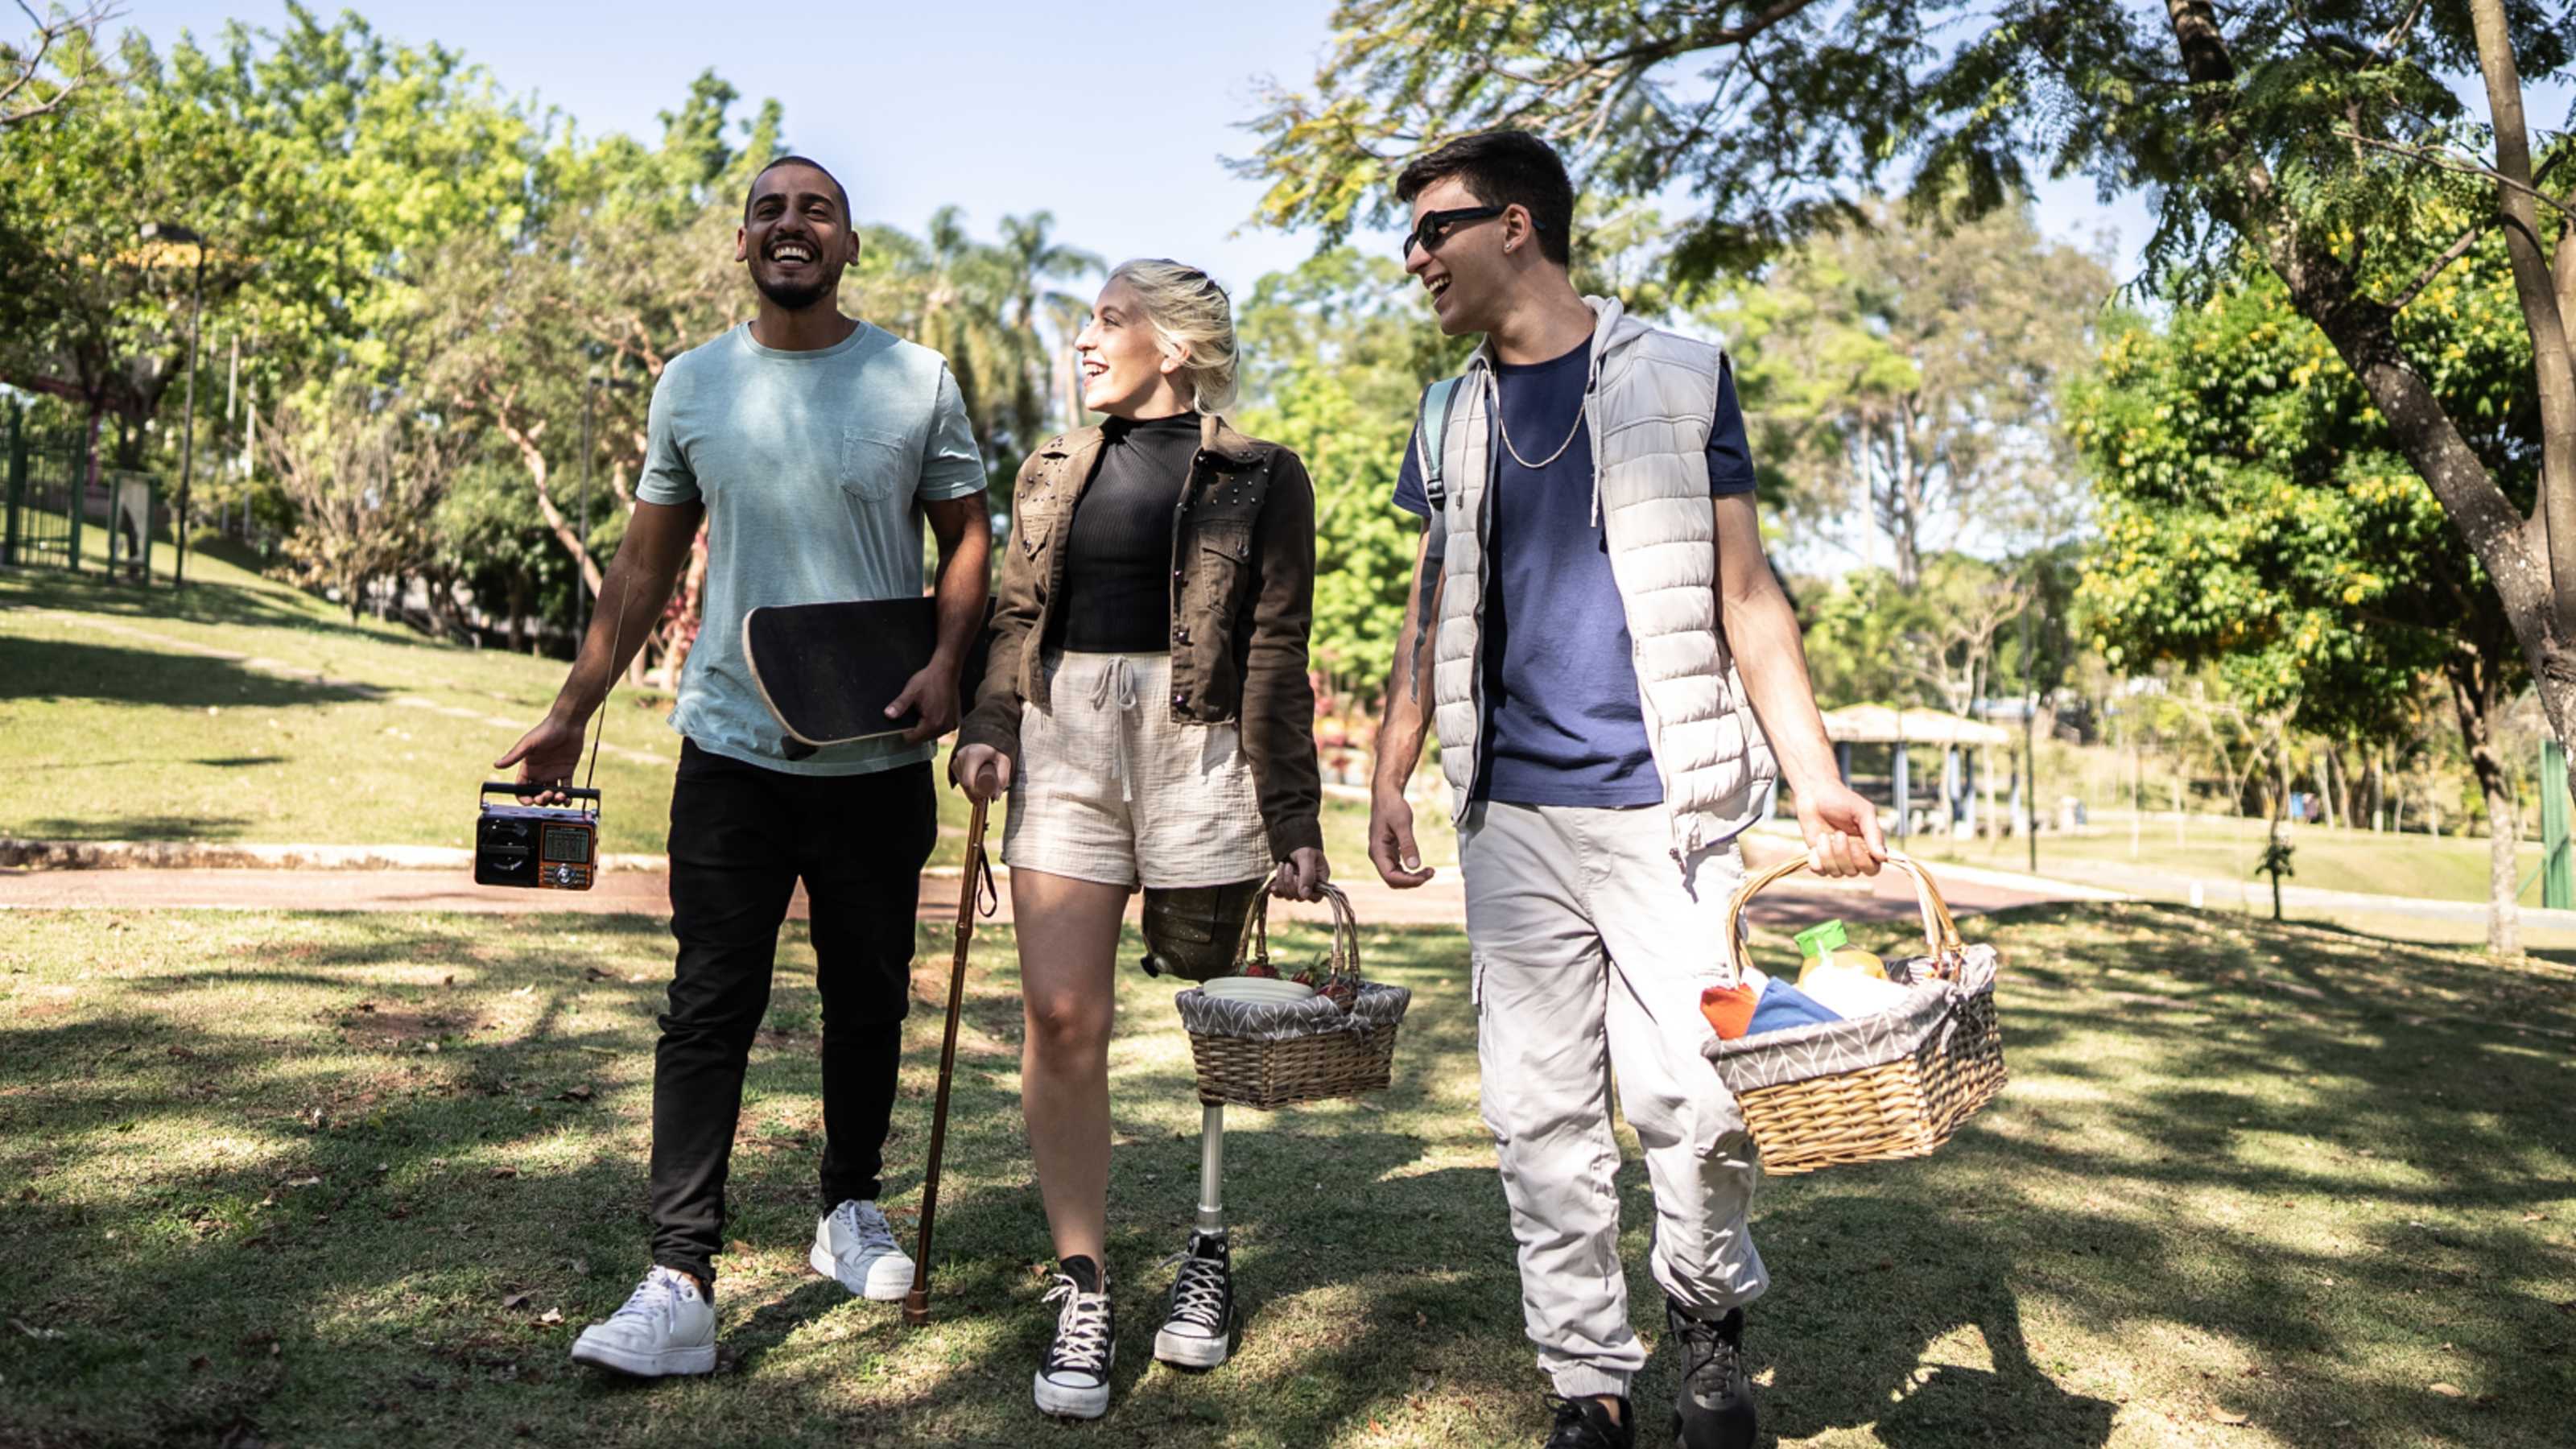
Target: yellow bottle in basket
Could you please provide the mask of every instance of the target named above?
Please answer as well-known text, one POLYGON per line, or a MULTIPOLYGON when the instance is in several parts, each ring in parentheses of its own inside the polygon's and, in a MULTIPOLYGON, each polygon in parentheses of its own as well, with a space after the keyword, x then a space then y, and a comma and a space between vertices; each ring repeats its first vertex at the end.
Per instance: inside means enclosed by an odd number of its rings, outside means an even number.
POLYGON ((1887 979, 1884 963, 1876 954, 1850 946, 1844 922, 1833 920, 1797 933, 1794 938, 1805 958, 1797 983, 1804 990, 1819 972, 1850 970, 1881 981, 1887 979))

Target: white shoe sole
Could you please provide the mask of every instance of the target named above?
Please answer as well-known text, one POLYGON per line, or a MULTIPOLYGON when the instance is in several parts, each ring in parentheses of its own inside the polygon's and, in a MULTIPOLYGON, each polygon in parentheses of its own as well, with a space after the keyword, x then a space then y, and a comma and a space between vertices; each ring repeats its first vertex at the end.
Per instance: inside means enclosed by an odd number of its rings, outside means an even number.
MULTIPOLYGON (((901 1257, 880 1258, 872 1265, 862 1286, 852 1290, 857 1296, 874 1301, 901 1301, 907 1296, 915 1281, 916 1269, 911 1260, 901 1257)), ((845 1288, 851 1287, 840 1273, 837 1260, 819 1241, 809 1251, 809 1264, 818 1274, 842 1283, 845 1288)))
POLYGON ((1191 1334, 1178 1334, 1167 1328, 1157 1331, 1153 1356, 1159 1361, 1181 1367, 1203 1369, 1216 1367, 1226 1362, 1230 1354, 1231 1328, 1223 1336, 1212 1338, 1191 1334))
POLYGON ((1110 1390, 1106 1382, 1093 1389, 1069 1389, 1051 1383, 1041 1372, 1033 1378, 1035 1405, 1041 1412, 1053 1416, 1090 1420, 1103 1417, 1109 1404, 1110 1390))
POLYGON ((640 1351, 580 1338, 569 1352, 573 1361, 640 1378, 709 1374, 715 1369, 717 1354, 715 1345, 670 1348, 654 1351, 640 1351))

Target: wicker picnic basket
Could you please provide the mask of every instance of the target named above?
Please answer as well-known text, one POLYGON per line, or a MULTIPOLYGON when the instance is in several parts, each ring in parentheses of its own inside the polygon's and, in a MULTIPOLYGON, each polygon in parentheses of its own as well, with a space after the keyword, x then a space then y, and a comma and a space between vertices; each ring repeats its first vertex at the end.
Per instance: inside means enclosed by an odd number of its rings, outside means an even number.
MULTIPOLYGON (((2007 1081, 1993 987, 2000 958, 1992 946, 1965 944, 1933 880, 1918 864, 1898 854, 1891 858, 1916 884, 1926 943, 1925 955, 1886 963, 1889 980, 1915 988, 1904 1003, 1871 1016, 1801 1026, 1709 1043, 1702 1048, 1737 1099, 1766 1173, 1788 1176, 1836 1165, 1926 1156, 1947 1141, 1961 1123, 1995 1096, 2007 1081)), ((1744 882, 1729 904, 1724 941, 1739 974, 1748 966, 1741 927, 1745 905, 1761 889, 1807 866, 1804 855, 1790 858, 1744 882)))
MULTIPOLYGON (((1304 1102, 1355 1096, 1389 1086, 1395 1037, 1411 998, 1407 988, 1362 981, 1348 1009, 1321 994, 1304 1001, 1275 1004, 1216 999, 1193 987, 1175 996, 1192 1047, 1201 1102, 1269 1109, 1304 1102)), ((1354 977, 1359 975, 1359 928, 1346 895, 1329 885, 1324 890, 1334 916, 1330 969, 1354 977)), ((1255 896, 1238 951, 1236 975, 1254 963, 1268 964, 1267 891, 1255 896)))

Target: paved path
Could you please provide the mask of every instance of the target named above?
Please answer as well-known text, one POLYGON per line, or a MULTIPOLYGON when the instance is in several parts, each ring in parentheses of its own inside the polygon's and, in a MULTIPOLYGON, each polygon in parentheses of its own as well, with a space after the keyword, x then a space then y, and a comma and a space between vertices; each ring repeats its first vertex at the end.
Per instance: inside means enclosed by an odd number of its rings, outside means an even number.
MULTIPOLYGON (((516 891, 476 887, 456 871, 264 869, 0 870, 0 909, 245 909, 250 910, 667 913, 667 876, 658 872, 609 870, 589 892, 516 891)), ((1911 918, 1915 900, 1906 878, 1892 871, 1869 883, 1830 883, 1802 877, 1777 884, 1756 901, 1750 913, 1760 925, 1798 927, 1829 916, 1857 922, 1911 918)), ((1373 879, 1342 879, 1361 921, 1371 924, 1461 924, 1464 909, 1456 872, 1446 871, 1419 890, 1398 892, 1373 879)), ((2043 888, 1962 879, 1944 884, 1945 895, 1958 915, 2058 898, 2043 888)), ((925 918, 947 918, 955 912, 959 877, 952 873, 925 878, 921 910, 925 918)), ((790 913, 802 918, 806 906, 800 889, 790 913)), ((1005 882, 1000 919, 1009 919, 1009 893, 1005 882)), ((1757 860, 1778 858, 1756 845, 1757 860)))

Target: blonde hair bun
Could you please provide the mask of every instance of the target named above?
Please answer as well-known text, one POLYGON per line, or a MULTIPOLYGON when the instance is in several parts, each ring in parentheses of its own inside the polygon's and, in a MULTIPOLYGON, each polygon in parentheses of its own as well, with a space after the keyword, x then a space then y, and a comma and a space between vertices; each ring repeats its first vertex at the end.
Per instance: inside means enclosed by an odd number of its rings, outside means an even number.
POLYGON ((1166 347, 1185 354, 1177 381, 1190 394, 1195 411, 1217 414, 1235 400, 1238 353, 1230 301, 1225 291, 1203 271, 1166 258, 1141 258, 1123 262, 1109 273, 1112 281, 1124 280, 1137 294, 1160 340, 1166 347))

